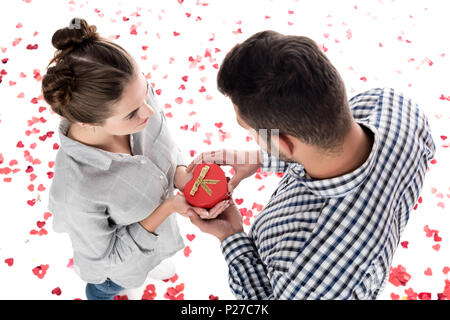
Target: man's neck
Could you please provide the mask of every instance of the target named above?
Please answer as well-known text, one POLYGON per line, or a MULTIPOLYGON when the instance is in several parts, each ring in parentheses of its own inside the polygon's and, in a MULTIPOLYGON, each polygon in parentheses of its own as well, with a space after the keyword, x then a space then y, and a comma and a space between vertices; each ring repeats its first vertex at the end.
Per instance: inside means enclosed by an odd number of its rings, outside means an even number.
POLYGON ((337 154, 333 155, 325 155, 313 147, 307 158, 300 161, 305 169, 308 179, 325 179, 340 176, 353 171, 360 167, 367 159, 372 149, 373 143, 373 134, 367 132, 354 120, 351 129, 345 138, 341 151, 337 154))

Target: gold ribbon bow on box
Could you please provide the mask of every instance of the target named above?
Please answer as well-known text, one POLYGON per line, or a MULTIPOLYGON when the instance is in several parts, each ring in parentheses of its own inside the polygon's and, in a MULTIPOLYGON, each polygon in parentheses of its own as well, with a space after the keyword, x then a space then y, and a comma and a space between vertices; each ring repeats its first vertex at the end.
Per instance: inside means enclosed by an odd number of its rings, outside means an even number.
POLYGON ((196 180, 190 192, 190 196, 194 196, 200 186, 206 191, 209 196, 213 195, 212 194, 211 189, 206 185, 209 184, 215 184, 219 182, 219 180, 204 179, 210 167, 206 165, 201 170, 200 174, 196 180))

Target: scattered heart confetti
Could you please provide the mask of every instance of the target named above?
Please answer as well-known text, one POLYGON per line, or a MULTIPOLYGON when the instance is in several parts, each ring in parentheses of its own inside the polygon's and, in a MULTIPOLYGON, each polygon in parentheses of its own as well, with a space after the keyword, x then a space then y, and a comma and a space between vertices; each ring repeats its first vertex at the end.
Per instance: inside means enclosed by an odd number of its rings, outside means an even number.
POLYGON ((3 261, 10 267, 14 264, 14 259, 12 258, 8 258, 3 261))
POLYGON ((145 289, 141 298, 141 300, 154 300, 157 295, 155 285, 153 284, 148 284, 145 289))
POLYGON ((56 295, 59 296, 60 296, 62 292, 60 288, 61 287, 57 287, 51 291, 51 293, 56 295))
POLYGON ((186 237, 189 241, 193 241, 195 238, 195 234, 187 234, 186 237))
POLYGON ((33 274, 36 275, 39 279, 43 279, 44 278, 46 274, 48 269, 49 269, 49 264, 43 265, 42 264, 32 269, 33 274))
MULTIPOLYGON (((175 6, 179 12, 178 18, 174 19, 176 11, 165 5, 159 9, 144 5, 130 11, 120 5, 111 12, 102 7, 95 8, 70 0, 66 4, 69 11, 78 11, 89 19, 103 19, 100 32, 110 35, 110 39, 133 40, 136 48, 136 57, 144 62, 144 77, 150 80, 156 94, 165 108, 164 112, 181 138, 186 138, 186 154, 193 158, 201 152, 246 142, 249 147, 255 141, 251 135, 238 136, 237 125, 233 118, 228 118, 233 112, 215 87, 217 73, 232 42, 241 42, 252 33, 250 26, 262 22, 267 30, 283 25, 296 34, 302 27, 302 2, 296 1, 284 4, 277 2, 281 15, 273 11, 243 10, 238 18, 234 13, 220 12, 217 26, 211 19, 218 7, 201 0, 191 1, 177 0, 175 6), (176 43, 177 50, 160 51, 164 41, 176 43), (190 46, 184 50, 180 41, 186 41, 190 46), (162 28, 170 20, 170 28, 162 28), (229 44, 225 38, 232 38, 229 44)), ((23 220, 32 239, 46 235, 52 230, 48 222, 53 213, 45 212, 45 203, 55 171, 54 157, 60 148, 55 123, 57 117, 38 91, 44 73, 42 66, 49 44, 41 39, 42 30, 33 30, 27 22, 15 21, 3 30, 11 37, 0 48, 0 82, 5 92, 3 105, 17 105, 17 114, 0 113, 0 128, 17 126, 18 134, 5 140, 0 149, 0 183, 9 183, 12 189, 20 186, 23 196, 16 202, 30 211, 23 220), (20 69, 24 59, 28 59, 36 65, 20 69)), ((410 219, 420 225, 416 236, 409 234, 399 241, 403 254, 407 248, 408 256, 398 258, 391 268, 385 296, 394 300, 407 299, 411 300, 450 299, 450 281, 444 280, 441 287, 433 288, 438 276, 448 276, 450 268, 439 262, 448 255, 446 213, 449 207, 450 191, 442 178, 448 176, 445 153, 450 147, 448 127, 450 92, 438 88, 425 97, 431 127, 435 128, 434 139, 441 156, 430 161, 428 171, 434 171, 427 189, 414 205, 410 219), (426 265, 413 272, 411 257, 426 255, 429 250, 435 258, 426 265), (419 289, 411 280, 427 284, 419 289), (392 292, 398 286, 406 290, 392 292)), ((420 39, 414 23, 431 14, 428 8, 414 13, 409 8, 402 11, 411 23, 405 31, 393 25, 387 34, 380 29, 376 39, 372 39, 368 47, 405 63, 388 72, 414 95, 417 80, 426 81, 430 78, 427 70, 443 74, 441 66, 448 58, 448 52, 428 50, 425 57, 419 49, 420 39), (403 45, 409 51, 400 57, 397 53, 403 45)), ((384 23, 397 14, 386 11, 384 17, 362 7, 357 3, 344 10, 345 22, 325 10, 317 31, 319 48, 326 54, 331 53, 336 57, 349 55, 350 43, 361 40, 361 29, 352 17, 369 17, 375 23, 384 23)), ((239 193, 246 196, 234 200, 237 205, 248 205, 240 210, 244 225, 249 228, 262 210, 266 192, 284 176, 283 172, 272 173, 259 171, 249 180, 249 187, 241 184, 239 193)), ((348 89, 352 94, 374 84, 379 74, 360 65, 342 67, 345 78, 358 80, 348 89)), ((174 285, 163 294, 166 299, 184 299, 184 284, 175 285, 178 275, 166 280, 174 285)), ((142 300, 154 300, 157 296, 158 284, 148 284, 143 293, 142 300)), ((48 296, 61 296, 61 288, 43 283, 48 296)), ((48 269, 48 264, 33 268, 33 274, 43 280, 48 269)), ((199 246, 197 254, 189 259, 190 264, 202 259, 201 240, 197 239, 194 244, 199 246)), ((3 257, 6 266, 14 266, 14 258, 3 257)), ((192 247, 186 246, 183 251, 185 257, 190 257, 192 247)), ((204 292, 202 297, 217 300, 218 296, 204 292)), ((21 4, 32 4, 37 10, 36 1, 22 0, 21 4)), ((185 233, 187 241, 193 241, 197 235, 185 233)), ((127 300, 127 296, 117 295, 115 300, 127 300)), ((188 279, 185 284, 194 283, 196 279, 188 279)), ((73 258, 66 267, 73 268, 73 258)), ((42 249, 47 249, 47 244, 42 243, 42 249)), ((5 15, 10 8, 4 6, 5 15)), ((386 6, 380 0, 378 6, 386 6)), ((218 294, 222 296, 220 289, 216 288, 218 294)))
POLYGON ((187 245, 184 249, 183 254, 184 252, 185 257, 189 257, 192 252, 191 248, 188 246, 187 245))
POLYGON ((395 286, 405 286, 407 283, 411 278, 411 276, 407 273, 405 268, 401 265, 396 266, 398 267, 391 267, 389 277, 389 282, 395 286))

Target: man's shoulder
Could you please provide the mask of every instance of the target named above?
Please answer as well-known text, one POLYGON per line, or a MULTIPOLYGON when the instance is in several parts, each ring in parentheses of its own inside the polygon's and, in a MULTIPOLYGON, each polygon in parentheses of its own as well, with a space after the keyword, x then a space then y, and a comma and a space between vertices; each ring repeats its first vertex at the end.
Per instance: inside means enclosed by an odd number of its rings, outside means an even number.
POLYGON ((349 105, 351 109, 356 109, 362 106, 374 106, 393 105, 401 103, 404 100, 411 100, 403 91, 392 87, 376 87, 360 92, 353 96, 349 100, 349 105))
POLYGON ((390 90, 393 88, 381 87, 375 87, 367 90, 362 91, 355 94, 349 99, 349 103, 350 107, 363 103, 364 104, 370 103, 374 101, 378 101, 383 94, 384 94, 386 90, 390 90))
POLYGON ((388 120, 389 116, 392 112, 396 111, 397 116, 402 117, 410 114, 410 108, 416 107, 416 103, 401 90, 390 87, 376 87, 362 92, 355 95, 349 100, 349 107, 353 117, 357 120, 368 122, 370 122, 377 127, 383 124, 384 120, 388 120))

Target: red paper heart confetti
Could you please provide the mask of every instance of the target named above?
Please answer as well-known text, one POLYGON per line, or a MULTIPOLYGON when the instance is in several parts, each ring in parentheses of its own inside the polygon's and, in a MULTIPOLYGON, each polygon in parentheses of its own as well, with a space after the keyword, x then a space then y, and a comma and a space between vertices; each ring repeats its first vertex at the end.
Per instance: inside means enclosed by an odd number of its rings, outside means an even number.
POLYGON ((418 293, 417 293, 411 288, 407 289, 406 288, 405 292, 407 295, 406 299, 409 300, 417 300, 418 296, 418 293))
POLYGON ((169 287, 164 295, 164 298, 172 300, 182 300, 184 299, 184 295, 185 294, 181 293, 184 289, 184 283, 182 283, 174 287, 169 287))
POLYGON ((189 241, 191 241, 195 239, 195 234, 187 234, 186 237, 189 241))
POLYGON ((391 267, 389 277, 389 282, 395 286, 405 286, 410 279, 411 279, 411 275, 409 275, 406 271, 406 269, 401 265, 396 266, 398 267, 391 267))
POLYGON ((8 258, 3 261, 10 267, 13 265, 14 261, 14 259, 12 258, 8 258))
POLYGON ((44 278, 46 274, 48 269, 49 269, 49 265, 48 264, 44 265, 40 264, 42 265, 36 267, 32 269, 33 274, 35 274, 39 279, 43 279, 44 278))
POLYGON ((145 289, 141 298, 141 300, 154 300, 157 295, 155 285, 153 284, 148 284, 145 289))
POLYGON ((188 246, 187 245, 184 249, 183 254, 184 252, 185 257, 189 257, 192 252, 191 248, 188 246))
POLYGON ((400 296, 396 294, 392 293, 391 294, 391 299, 394 300, 399 300, 400 298, 400 296))
POLYGON ((60 287, 57 287, 51 291, 51 293, 57 295, 57 296, 61 295, 62 291, 61 291, 60 287))
POLYGON ((183 101, 184 100, 180 97, 177 97, 175 100, 175 101, 177 104, 181 104, 183 101))
POLYGON ((431 247, 436 251, 439 251, 441 246, 439 245, 441 244, 436 244, 431 247))
POLYGON ((173 283, 177 281, 178 280, 178 276, 175 272, 175 275, 171 278, 162 280, 165 282, 171 281, 173 283))
POLYGON ((421 300, 431 300, 431 293, 427 292, 423 292, 418 294, 418 298, 421 300))
POLYGON ((44 221, 37 221, 36 223, 38 228, 41 228, 45 226, 46 222, 44 221))

